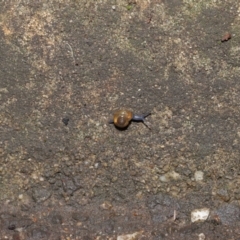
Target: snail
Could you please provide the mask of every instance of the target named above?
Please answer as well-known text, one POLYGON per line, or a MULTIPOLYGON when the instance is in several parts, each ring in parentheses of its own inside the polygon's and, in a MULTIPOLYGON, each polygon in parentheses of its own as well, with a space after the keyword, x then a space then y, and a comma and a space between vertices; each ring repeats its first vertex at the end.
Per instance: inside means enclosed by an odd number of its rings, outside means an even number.
POLYGON ((133 112, 129 110, 125 109, 120 109, 115 112, 113 116, 113 120, 110 120, 109 123, 112 124, 113 124, 118 128, 124 129, 125 128, 129 125, 131 121, 143 122, 143 124, 149 128, 145 123, 145 118, 151 114, 152 113, 148 113, 143 115, 137 115, 133 114, 133 112))

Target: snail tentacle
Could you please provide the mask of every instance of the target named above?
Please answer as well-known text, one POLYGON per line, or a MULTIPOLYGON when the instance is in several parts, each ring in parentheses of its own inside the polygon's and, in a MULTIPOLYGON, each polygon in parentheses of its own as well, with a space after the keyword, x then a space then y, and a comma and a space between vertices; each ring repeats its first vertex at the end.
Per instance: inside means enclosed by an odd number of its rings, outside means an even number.
POLYGON ((134 115, 132 119, 134 121, 140 121, 144 122, 146 117, 152 114, 150 113, 146 113, 148 114, 140 115, 134 115))

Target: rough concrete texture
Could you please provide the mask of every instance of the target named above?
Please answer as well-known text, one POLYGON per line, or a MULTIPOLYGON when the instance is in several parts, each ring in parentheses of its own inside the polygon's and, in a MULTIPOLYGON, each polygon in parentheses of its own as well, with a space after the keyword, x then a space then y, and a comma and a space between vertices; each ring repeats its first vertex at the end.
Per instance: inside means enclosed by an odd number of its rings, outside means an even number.
POLYGON ((231 0, 97 0, 55 0, 51 1, 1 0, 0 5, 0 202, 0 239, 57 239, 108 240, 213 239, 240 239, 240 90, 240 2, 231 0), (121 131, 108 123, 114 111, 121 107, 129 108, 135 113, 153 113, 145 119, 149 129, 141 123, 132 122, 127 129, 121 131), (191 223, 191 211, 202 208, 211 209, 207 221, 191 223))

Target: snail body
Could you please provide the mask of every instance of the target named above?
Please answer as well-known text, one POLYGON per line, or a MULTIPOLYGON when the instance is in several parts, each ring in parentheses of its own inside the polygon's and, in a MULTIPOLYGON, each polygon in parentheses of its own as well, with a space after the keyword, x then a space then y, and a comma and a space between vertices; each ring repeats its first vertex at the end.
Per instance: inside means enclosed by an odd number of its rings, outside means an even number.
POLYGON ((137 115, 133 114, 133 112, 129 110, 125 109, 120 109, 115 112, 113 116, 113 120, 109 121, 109 123, 113 123, 117 128, 125 128, 129 125, 131 121, 140 121, 144 123, 146 125, 144 122, 145 118, 146 117, 152 113, 150 113, 142 115, 137 115))

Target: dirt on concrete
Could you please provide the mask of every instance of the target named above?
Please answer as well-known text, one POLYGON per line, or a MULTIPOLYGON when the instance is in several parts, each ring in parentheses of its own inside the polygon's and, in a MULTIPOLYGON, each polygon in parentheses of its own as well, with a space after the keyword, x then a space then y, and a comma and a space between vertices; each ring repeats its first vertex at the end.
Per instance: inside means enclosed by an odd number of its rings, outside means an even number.
POLYGON ((240 239, 240 59, 240 2, 231 0, 181 0, 102 0, 6 1, 0 2, 0 201, 0 238, 12 240, 33 239, 127 240, 196 239, 240 239), (131 110, 136 114, 153 113, 145 119, 148 127, 141 123, 133 122, 123 131, 108 123, 115 110, 123 107, 131 110), (193 221, 193 214, 196 210, 208 213, 205 219, 201 214, 198 221, 193 221))

